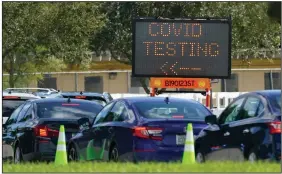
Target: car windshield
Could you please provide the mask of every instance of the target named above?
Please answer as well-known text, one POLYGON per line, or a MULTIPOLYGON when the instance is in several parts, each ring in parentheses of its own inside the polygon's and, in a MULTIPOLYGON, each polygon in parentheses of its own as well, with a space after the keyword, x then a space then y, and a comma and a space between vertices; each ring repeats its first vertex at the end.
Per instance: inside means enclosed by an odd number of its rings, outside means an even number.
POLYGON ((133 104, 136 108, 141 116, 150 119, 163 119, 174 118, 185 119, 198 120, 203 121, 207 115, 211 115, 211 112, 206 108, 202 105, 197 103, 191 102, 174 102, 168 103, 168 104, 163 101, 155 101, 151 102, 137 102, 133 104))
POLYGON ((72 103, 52 102, 45 102, 43 103, 38 103, 37 106, 37 114, 39 118, 87 118, 92 122, 95 117, 98 113, 103 107, 101 105, 93 103, 76 102, 72 103))
POLYGON ((14 100, 16 99, 10 100, 4 99, 2 100, 3 102, 2 106, 3 105, 2 109, 3 107, 2 113, 2 117, 10 117, 14 110, 26 101, 27 100, 20 99, 14 100))

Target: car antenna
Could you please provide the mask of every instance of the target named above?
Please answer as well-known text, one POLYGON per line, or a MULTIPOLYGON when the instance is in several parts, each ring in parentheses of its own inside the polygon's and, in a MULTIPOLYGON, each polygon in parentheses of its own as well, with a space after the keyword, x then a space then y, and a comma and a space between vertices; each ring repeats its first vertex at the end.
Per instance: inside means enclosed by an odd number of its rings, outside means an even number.
POLYGON ((69 96, 67 102, 70 103, 71 101, 69 96))
POLYGON ((164 101, 165 101, 167 105, 169 102, 169 97, 166 97, 164 101))

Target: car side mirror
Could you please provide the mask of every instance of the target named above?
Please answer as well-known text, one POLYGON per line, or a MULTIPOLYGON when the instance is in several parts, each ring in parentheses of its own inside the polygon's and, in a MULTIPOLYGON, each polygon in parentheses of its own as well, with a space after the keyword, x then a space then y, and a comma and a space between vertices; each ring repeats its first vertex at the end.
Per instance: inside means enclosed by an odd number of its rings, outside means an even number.
POLYGON ((79 128, 80 130, 84 130, 89 129, 91 124, 89 119, 87 118, 81 118, 76 122, 78 122, 79 128))
POLYGON ((209 115, 205 117, 205 123, 213 125, 213 124, 217 124, 217 116, 215 115, 209 115))

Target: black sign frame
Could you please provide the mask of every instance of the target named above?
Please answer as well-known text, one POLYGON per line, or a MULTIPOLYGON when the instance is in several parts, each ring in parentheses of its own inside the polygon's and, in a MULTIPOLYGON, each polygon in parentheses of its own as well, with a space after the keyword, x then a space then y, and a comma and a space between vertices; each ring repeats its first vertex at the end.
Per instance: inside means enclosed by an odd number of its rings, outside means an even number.
POLYGON ((135 77, 157 77, 178 78, 200 78, 221 79, 230 79, 231 77, 231 56, 232 36, 232 23, 231 16, 224 18, 197 18, 199 17, 187 18, 183 19, 183 18, 178 19, 172 18, 154 18, 150 17, 140 18, 133 18, 132 21, 132 76, 135 77), (164 22, 185 23, 224 23, 229 25, 229 35, 228 33, 229 38, 228 49, 228 71, 227 75, 218 76, 206 75, 208 76, 194 75, 154 75, 140 74, 136 74, 135 69, 135 59, 136 61, 135 52, 135 45, 136 27, 136 23, 139 22, 164 22))

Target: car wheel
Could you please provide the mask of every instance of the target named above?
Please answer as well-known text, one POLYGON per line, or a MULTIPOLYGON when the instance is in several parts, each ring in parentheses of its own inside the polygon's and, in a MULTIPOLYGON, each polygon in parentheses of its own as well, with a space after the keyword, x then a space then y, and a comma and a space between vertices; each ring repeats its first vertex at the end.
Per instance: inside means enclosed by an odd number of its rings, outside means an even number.
POLYGON ((256 152, 252 150, 249 154, 248 156, 248 160, 251 162, 256 162, 258 159, 256 152))
POLYGON ((17 146, 15 151, 14 158, 14 163, 18 163, 22 162, 22 158, 21 151, 20 147, 17 146))
POLYGON ((68 153, 68 157, 69 161, 78 161, 78 157, 76 149, 74 146, 71 146, 71 147, 68 153))
POLYGON ((119 153, 116 145, 115 145, 111 148, 110 155, 110 161, 112 161, 117 162, 119 159, 119 153))
POLYGON ((204 163, 205 161, 205 157, 203 153, 202 152, 198 152, 196 156, 196 161, 199 163, 204 163))

